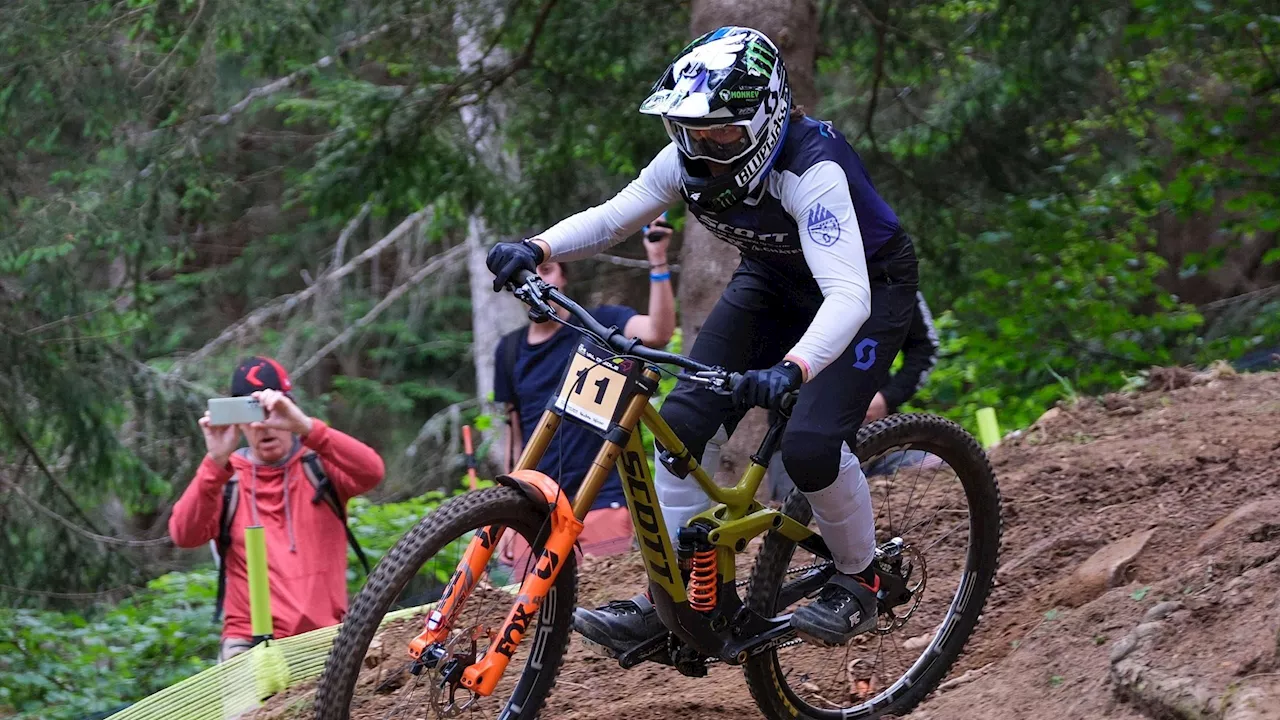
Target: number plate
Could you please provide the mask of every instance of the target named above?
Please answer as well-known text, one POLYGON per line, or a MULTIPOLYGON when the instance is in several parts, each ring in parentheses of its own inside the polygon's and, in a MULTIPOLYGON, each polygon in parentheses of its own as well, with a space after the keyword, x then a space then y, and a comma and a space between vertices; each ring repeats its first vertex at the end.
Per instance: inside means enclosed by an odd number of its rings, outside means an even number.
POLYGON ((620 418, 626 403, 635 388, 634 381, 641 364, 629 358, 614 359, 580 343, 569 365, 553 408, 563 416, 569 417, 601 432, 607 432, 620 418))

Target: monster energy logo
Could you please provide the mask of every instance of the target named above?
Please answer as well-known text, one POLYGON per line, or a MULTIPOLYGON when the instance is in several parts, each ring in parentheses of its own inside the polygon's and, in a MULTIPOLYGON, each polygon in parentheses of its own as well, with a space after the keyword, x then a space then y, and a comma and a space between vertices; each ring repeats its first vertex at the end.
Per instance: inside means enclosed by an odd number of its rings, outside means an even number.
POLYGON ((753 39, 747 47, 745 54, 745 62, 749 74, 767 77, 772 74, 778 57, 772 48, 757 39, 753 39))
POLYGON ((755 88, 732 90, 724 89, 718 93, 722 101, 727 102, 734 100, 738 100, 757 101, 764 88, 757 87, 755 88))

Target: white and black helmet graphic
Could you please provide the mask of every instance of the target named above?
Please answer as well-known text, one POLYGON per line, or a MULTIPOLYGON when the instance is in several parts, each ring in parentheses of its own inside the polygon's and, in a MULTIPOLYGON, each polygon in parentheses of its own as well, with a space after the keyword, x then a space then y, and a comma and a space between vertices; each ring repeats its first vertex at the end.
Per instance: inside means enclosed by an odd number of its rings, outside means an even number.
POLYGON ((770 170, 786 132, 791 108, 791 96, 784 65, 777 48, 764 34, 750 28, 733 26, 720 28, 695 40, 679 54, 639 109, 641 113, 661 116, 670 138, 679 147, 684 169, 684 194, 687 201, 711 212, 723 212, 756 191, 770 170), (707 162, 728 165, 730 171, 712 175, 707 162))

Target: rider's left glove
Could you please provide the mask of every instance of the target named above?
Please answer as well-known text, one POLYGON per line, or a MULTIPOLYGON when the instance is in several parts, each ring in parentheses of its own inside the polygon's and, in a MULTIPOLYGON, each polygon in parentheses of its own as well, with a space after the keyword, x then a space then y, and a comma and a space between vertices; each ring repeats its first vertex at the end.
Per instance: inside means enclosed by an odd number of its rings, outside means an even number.
POLYGON ((800 388, 803 381, 803 373, 798 364, 785 360, 770 368, 745 371, 742 379, 734 389, 733 398, 739 408, 747 408, 755 406, 778 409, 785 395, 800 388))
POLYGON ((495 276, 493 287, 495 292, 500 292, 509 281, 521 270, 536 272, 537 266, 545 260, 542 248, 529 240, 518 242, 498 243, 487 254, 486 265, 495 276))

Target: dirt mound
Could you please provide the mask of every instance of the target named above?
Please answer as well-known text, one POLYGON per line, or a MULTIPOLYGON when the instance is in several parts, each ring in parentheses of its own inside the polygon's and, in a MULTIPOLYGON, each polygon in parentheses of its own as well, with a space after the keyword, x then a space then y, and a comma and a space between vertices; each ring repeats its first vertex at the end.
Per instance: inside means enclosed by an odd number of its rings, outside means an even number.
MULTIPOLYGON (((1178 373, 1142 394, 1108 397, 1059 408, 991 453, 1005 502, 1005 528, 1000 571, 980 627, 944 687, 912 714, 912 718, 1140 718, 1152 716, 1235 719, 1277 717, 1277 637, 1280 621, 1280 374, 1236 375, 1224 372, 1189 380, 1178 373)), ((689 679, 666 667, 649 664, 624 672, 612 661, 590 654, 575 641, 544 717, 649 720, 685 716, 718 719, 759 717, 738 669, 719 665, 704 679, 689 679)), ((640 591, 644 573, 637 556, 586 561, 579 604, 592 605, 640 591)))

